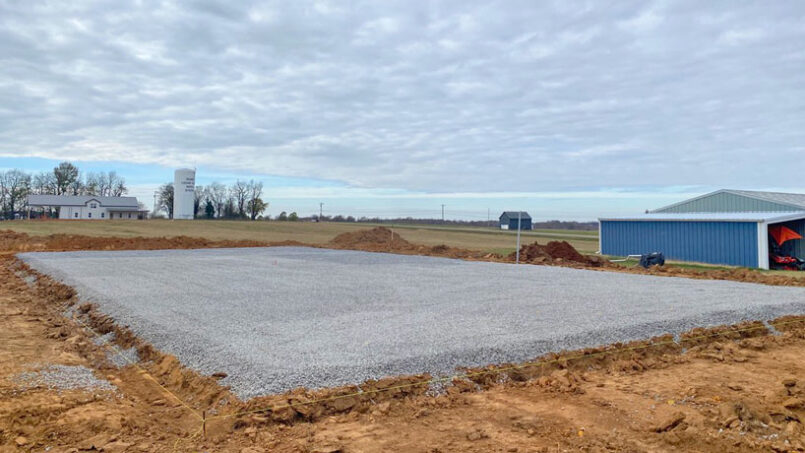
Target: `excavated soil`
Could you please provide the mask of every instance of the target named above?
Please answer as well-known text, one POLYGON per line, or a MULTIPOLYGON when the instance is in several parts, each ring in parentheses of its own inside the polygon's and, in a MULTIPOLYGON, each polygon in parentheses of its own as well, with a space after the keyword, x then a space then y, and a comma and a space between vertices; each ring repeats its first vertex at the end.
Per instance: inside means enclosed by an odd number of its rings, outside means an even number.
POLYGON ((412 254, 430 256, 476 260, 499 261, 505 260, 501 255, 457 248, 444 245, 429 246, 412 243, 404 239, 397 233, 386 227, 375 227, 375 228, 344 233, 337 236, 327 244, 327 248, 406 254, 412 254))
MULTIPOLYGON (((697 451, 702 452, 805 451, 805 316, 790 316, 772 321, 689 331, 677 338, 660 337, 632 343, 551 354, 522 364, 502 364, 462 371, 447 382, 428 382, 429 376, 405 376, 323 391, 300 390, 241 402, 217 382, 223 375, 202 376, 182 366, 174 357, 161 353, 86 303, 77 301, 74 290, 30 270, 7 252, 22 250, 77 250, 64 236, 8 238, 2 233, 0 263, 0 451, 105 452, 194 451, 255 453, 272 452, 410 452, 697 451), (88 368, 118 390, 21 388, 17 379, 21 374, 53 365, 88 368), (115 349, 135 348, 141 360, 136 364, 118 368, 109 358, 115 349), (97 340, 100 334, 114 339, 111 345, 97 340)), ((89 250, 179 248, 244 246, 243 242, 209 241, 184 238, 170 246, 172 239, 90 239, 89 250)), ((399 238, 399 251, 355 237, 331 246, 441 255, 456 250, 412 245, 399 238)), ((757 277, 735 271, 713 274, 726 279, 757 277)), ((661 268, 645 272, 661 275, 690 275, 661 268)), ((550 263, 564 265, 567 255, 550 263)))
POLYGON ((455 452, 642 451, 805 451, 805 381, 805 317, 786 317, 771 322, 778 334, 773 336, 764 324, 754 323, 691 331, 677 339, 660 337, 638 342, 550 354, 530 362, 466 370, 447 382, 428 382, 430 376, 406 376, 322 391, 301 390, 241 402, 216 382, 223 375, 201 376, 183 367, 174 357, 157 352, 87 304, 79 304, 72 289, 36 274, 11 257, 0 257, 0 446, 0 451, 111 451, 360 452, 402 451, 455 452), (77 389, 62 392, 46 388, 20 389, 13 379, 33 364, 90 367, 97 377, 114 385, 118 392, 77 389), (113 334, 115 348, 136 348, 142 362, 117 369, 110 361, 109 352, 81 323, 90 324, 97 335, 113 334))
POLYGON ((397 233, 385 227, 376 227, 376 228, 351 232, 343 233, 335 237, 330 243, 341 248, 362 247, 390 248, 391 249, 413 249, 416 247, 408 241, 404 239, 397 233))
POLYGON ((153 238, 139 237, 123 238, 57 234, 45 236, 34 236, 9 230, 0 231, 0 251, 5 252, 65 251, 80 250, 145 250, 168 249, 218 248, 241 247, 255 247, 273 245, 300 245, 292 241, 278 243, 270 243, 246 240, 228 240, 218 241, 184 236, 153 238))
MULTIPOLYGON (((521 246, 520 251, 520 261, 524 263, 535 264, 545 264, 568 265, 576 267, 579 265, 586 267, 602 267, 610 263, 598 256, 590 255, 583 255, 576 250, 572 245, 565 241, 550 241, 545 246, 541 245, 537 242, 521 246)), ((513 252, 508 257, 508 261, 514 261, 517 253, 513 252)))

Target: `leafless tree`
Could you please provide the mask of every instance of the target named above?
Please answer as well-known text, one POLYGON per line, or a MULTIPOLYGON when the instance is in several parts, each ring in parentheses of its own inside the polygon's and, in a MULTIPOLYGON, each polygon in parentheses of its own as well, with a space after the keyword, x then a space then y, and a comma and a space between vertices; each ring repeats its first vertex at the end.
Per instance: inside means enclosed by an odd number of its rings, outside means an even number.
POLYGON ((108 172, 106 177, 109 189, 108 196, 120 197, 127 193, 128 189, 124 178, 120 176, 114 171, 108 172))
POLYGON ((206 187, 207 196, 214 206, 216 215, 219 218, 223 216, 227 195, 227 188, 222 184, 217 182, 213 182, 206 187))
POLYGON ((77 167, 71 163, 66 161, 61 163, 53 169, 53 173, 55 179, 56 195, 63 195, 68 194, 71 187, 79 177, 79 171, 77 167))
POLYGON ((32 181, 32 185, 31 189, 34 194, 55 194, 57 190, 56 187, 55 175, 51 172, 41 172, 33 177, 32 181))
POLYGON ((110 171, 106 173, 88 173, 85 180, 83 193, 87 195, 106 196, 122 196, 128 192, 125 179, 121 177, 114 171, 110 171))
POLYGON ((195 185, 194 192, 194 217, 198 217, 202 208, 203 201, 205 200, 207 195, 207 191, 205 187, 200 185, 195 185))
POLYGON ((173 218, 174 191, 174 187, 172 183, 168 183, 161 186, 158 190, 158 199, 157 203, 160 209, 164 209, 167 214, 168 214, 168 218, 173 218))
POLYGON ((237 215, 240 217, 246 217, 246 206, 248 199, 250 191, 249 184, 243 181, 237 180, 235 184, 234 183, 230 189, 230 192, 235 201, 237 209, 237 215))
POLYGON ((67 187, 67 194, 75 196, 80 195, 84 193, 84 184, 80 175, 67 187))
POLYGON ((91 172, 86 175, 85 179, 84 188, 84 195, 98 196, 100 195, 99 190, 99 175, 91 172))
POLYGON ((257 216, 261 214, 267 207, 267 204, 261 199, 263 188, 263 183, 250 180, 247 184, 248 195, 247 206, 248 213, 251 220, 255 220, 257 216))
POLYGON ((0 172, 0 214, 4 213, 6 209, 7 201, 8 203, 9 194, 5 184, 5 172, 0 172))
POLYGON ((10 170, 0 174, 0 192, 2 192, 4 201, 3 207, 8 217, 13 218, 16 211, 24 205, 25 197, 30 193, 31 185, 31 176, 19 170, 10 170))

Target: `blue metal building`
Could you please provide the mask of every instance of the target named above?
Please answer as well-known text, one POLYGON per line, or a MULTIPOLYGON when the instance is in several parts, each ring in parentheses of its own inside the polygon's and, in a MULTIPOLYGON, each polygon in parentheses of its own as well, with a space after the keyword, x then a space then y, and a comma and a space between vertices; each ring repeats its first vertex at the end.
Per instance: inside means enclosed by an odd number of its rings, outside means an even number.
POLYGON ((500 229, 518 230, 518 217, 521 230, 532 230, 532 218, 527 212, 521 211, 505 211, 500 217, 500 229))
MULTIPOLYGON (((607 255, 622 256, 662 251, 668 259, 684 261, 763 268, 769 269, 769 250, 775 245, 769 235, 769 226, 783 225, 805 236, 805 195, 746 191, 721 190, 636 216, 599 219, 599 228, 601 253, 607 255)), ((805 240, 794 240, 784 244, 781 251, 786 254, 805 258, 805 240)))

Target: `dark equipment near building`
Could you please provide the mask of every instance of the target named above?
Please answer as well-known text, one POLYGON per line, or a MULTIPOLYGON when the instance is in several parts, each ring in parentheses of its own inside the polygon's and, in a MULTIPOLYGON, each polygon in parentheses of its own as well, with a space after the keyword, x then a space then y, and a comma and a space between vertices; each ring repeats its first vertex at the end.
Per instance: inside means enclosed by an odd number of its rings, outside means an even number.
POLYGON ((655 265, 660 266, 664 265, 665 261, 664 254, 661 252, 654 252, 649 254, 642 254, 640 257, 639 265, 644 268, 648 269, 650 267, 655 265))
POLYGON ((801 271, 805 270, 805 261, 797 257, 788 255, 782 250, 783 244, 790 240, 795 240, 802 239, 802 236, 788 227, 781 225, 777 225, 769 228, 769 234, 772 238, 769 259, 770 268, 778 270, 786 270, 801 271))

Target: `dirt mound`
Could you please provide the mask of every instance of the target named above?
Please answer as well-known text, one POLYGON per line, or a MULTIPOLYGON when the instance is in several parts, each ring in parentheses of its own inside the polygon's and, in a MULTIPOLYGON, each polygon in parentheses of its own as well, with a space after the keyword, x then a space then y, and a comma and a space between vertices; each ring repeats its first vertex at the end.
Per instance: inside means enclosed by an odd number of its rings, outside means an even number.
POLYGON ((326 245, 330 248, 379 252, 391 252, 400 254, 432 256, 470 260, 499 261, 504 260, 501 255, 481 251, 458 248, 442 244, 432 246, 412 243, 402 238, 397 232, 383 226, 339 234, 326 245))
POLYGON ((581 254, 571 245, 565 241, 550 241, 545 247, 548 254, 555 259, 562 259, 568 261, 572 261, 586 264, 588 261, 586 257, 581 254))
MULTIPOLYGON (((572 245, 565 241, 551 241, 544 246, 536 242, 522 246, 520 250, 520 262, 536 264, 547 263, 576 263, 586 266, 597 267, 605 265, 605 260, 595 256, 585 256, 578 252, 572 245)), ((516 253, 513 253, 508 256, 513 261, 516 257, 516 253)))
MULTIPOLYGON (((520 259, 522 262, 533 263, 546 263, 552 261, 553 257, 548 252, 545 247, 536 242, 522 246, 520 250, 520 259)), ((515 259, 517 254, 513 252, 510 256, 511 259, 515 259)))
POLYGON ((331 240, 330 244, 342 248, 375 248, 398 249, 409 249, 414 248, 413 244, 404 239, 397 233, 386 227, 375 227, 375 228, 343 233, 331 240))
MULTIPOLYGON (((34 236, 7 230, 0 232, 0 252, 53 251, 88 250, 141 250, 174 249, 212 248, 229 247, 254 247, 272 245, 276 244, 247 240, 223 240, 219 241, 185 236, 167 237, 134 237, 128 238, 106 237, 96 237, 77 235, 56 234, 45 236, 34 236)), ((278 245, 291 245, 286 242, 278 245)))

